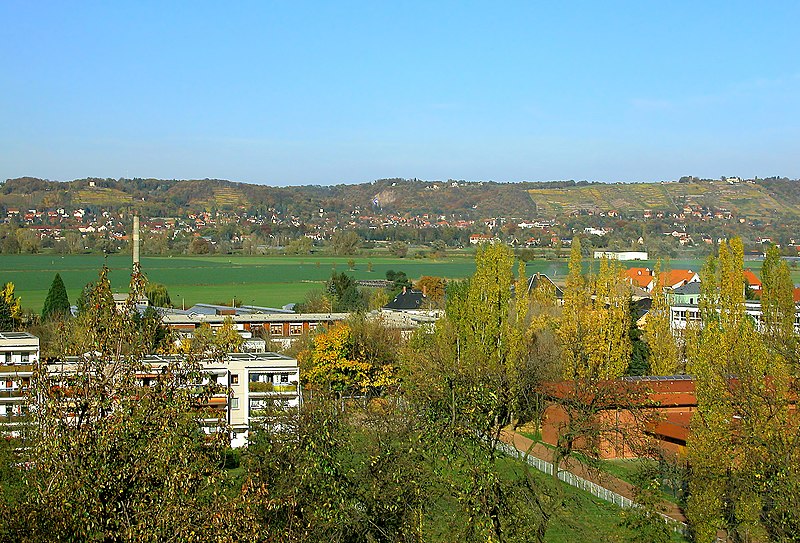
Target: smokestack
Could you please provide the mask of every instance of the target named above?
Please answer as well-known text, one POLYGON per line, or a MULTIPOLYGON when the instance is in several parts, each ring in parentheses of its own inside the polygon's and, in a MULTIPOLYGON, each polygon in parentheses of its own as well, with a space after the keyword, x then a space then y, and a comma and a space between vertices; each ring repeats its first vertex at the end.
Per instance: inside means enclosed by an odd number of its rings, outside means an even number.
POLYGON ((138 215, 134 215, 133 222, 133 246, 132 250, 133 254, 133 263, 134 267, 140 264, 140 240, 139 223, 139 219, 138 215))

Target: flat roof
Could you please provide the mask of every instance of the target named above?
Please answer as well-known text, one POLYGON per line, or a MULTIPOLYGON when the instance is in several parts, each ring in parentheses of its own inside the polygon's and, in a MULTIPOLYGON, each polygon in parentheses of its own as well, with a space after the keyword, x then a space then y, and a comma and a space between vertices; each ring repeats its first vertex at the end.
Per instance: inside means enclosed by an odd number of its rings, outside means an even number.
MULTIPOLYGON (((273 361, 287 361, 296 362, 296 359, 274 352, 261 352, 257 353, 227 353, 224 358, 219 360, 210 358, 199 357, 199 361, 203 363, 224 363, 230 361, 250 362, 273 361)), ((186 355, 175 354, 173 355, 160 355, 155 354, 144 356, 140 361, 147 364, 158 364, 162 363, 166 364, 175 361, 187 359, 186 355)), ((53 360, 50 364, 67 363, 76 362, 82 358, 77 356, 69 356, 57 360, 53 360)))
POLYGON ((0 334, 0 340, 12 340, 29 339, 33 339, 38 340, 39 338, 27 332, 2 331, 0 334))
POLYGON ((164 324, 192 323, 203 322, 224 322, 225 318, 230 318, 235 322, 303 322, 307 321, 312 322, 322 321, 345 320, 350 316, 350 313, 288 313, 290 314, 278 313, 268 314, 264 313, 229 315, 218 315, 195 313, 189 313, 187 309, 186 313, 177 314, 170 312, 162 315, 162 320, 164 324))

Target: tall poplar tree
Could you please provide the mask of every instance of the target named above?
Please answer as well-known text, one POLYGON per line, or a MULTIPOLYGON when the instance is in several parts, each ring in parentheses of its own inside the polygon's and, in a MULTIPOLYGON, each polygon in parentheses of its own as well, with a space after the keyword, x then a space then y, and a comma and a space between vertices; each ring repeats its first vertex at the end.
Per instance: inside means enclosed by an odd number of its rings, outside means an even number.
POLYGON ((564 304, 558 329, 564 378, 569 380, 584 379, 612 379, 623 375, 629 364, 632 347, 628 332, 630 323, 629 296, 622 283, 618 264, 602 259, 599 273, 592 285, 583 277, 580 241, 576 238, 573 242, 569 263, 569 270, 564 293, 564 304), (592 298, 592 286, 595 292, 592 298))
POLYGON ((650 354, 650 375, 672 375, 678 372, 680 363, 678 346, 671 328, 670 306, 667 293, 664 291, 659 262, 655 265, 654 274, 655 285, 652 294, 652 305, 647 315, 644 327, 644 338, 649 348, 650 354))
POLYGON ((796 311, 793 295, 793 285, 789 268, 785 261, 780 258, 779 250, 774 244, 767 251, 762 267, 761 309, 763 318, 762 327, 771 347, 788 361, 792 363, 796 360, 797 339, 794 326, 796 311))
POLYGON ((564 303, 558 327, 558 335, 561 345, 561 355, 564 379, 576 379, 589 364, 589 354, 585 347, 590 328, 587 318, 591 303, 590 291, 583 275, 581 247, 580 239, 576 237, 572 242, 564 293, 564 303))
POLYGON ((590 351, 589 368, 589 376, 605 379, 615 378, 623 375, 629 364, 632 348, 629 332, 631 315, 629 308, 630 297, 620 278, 621 270, 618 262, 602 258, 595 286, 594 309, 588 314, 591 318, 588 347, 590 351))
POLYGON ((15 286, 13 282, 9 282, 4 284, 0 291, 0 329, 7 330, 11 330, 16 328, 20 325, 21 319, 21 309, 20 298, 15 295, 15 286))
POLYGON ((797 419, 789 409, 789 382, 786 364, 770 350, 744 309, 743 252, 741 240, 735 238, 720 245, 718 266, 706 265, 702 283, 720 285, 717 294, 708 289, 703 293, 704 325, 688 353, 689 370, 694 375, 698 408, 692 419, 690 437, 687 445, 688 457, 692 470, 687 514, 696 531, 696 541, 715 541, 718 530, 723 529, 736 541, 786 540, 787 534, 796 533, 800 525, 800 517, 789 505, 795 500, 799 489, 797 419))

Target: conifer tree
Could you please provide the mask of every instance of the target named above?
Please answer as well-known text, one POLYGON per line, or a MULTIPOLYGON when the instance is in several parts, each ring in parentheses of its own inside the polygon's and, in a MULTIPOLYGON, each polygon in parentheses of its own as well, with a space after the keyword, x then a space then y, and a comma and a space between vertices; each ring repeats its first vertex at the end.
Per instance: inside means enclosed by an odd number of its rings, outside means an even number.
POLYGON ((43 306, 42 315, 42 319, 58 319, 66 317, 70 314, 70 306, 67 293, 63 282, 59 273, 56 273, 49 290, 43 306))

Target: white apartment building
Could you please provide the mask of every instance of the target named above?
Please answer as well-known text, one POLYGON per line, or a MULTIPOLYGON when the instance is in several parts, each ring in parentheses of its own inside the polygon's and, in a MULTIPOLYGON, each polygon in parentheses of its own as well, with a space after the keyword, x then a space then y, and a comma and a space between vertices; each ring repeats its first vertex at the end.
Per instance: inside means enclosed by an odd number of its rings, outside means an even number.
MULTIPOLYGON (((700 310, 698 304, 687 304, 675 304, 670 306, 671 327, 675 330, 682 330, 686 328, 689 323, 700 324, 701 320, 700 310)), ((749 300, 745 302, 745 313, 752 318, 756 325, 757 329, 761 330, 763 325, 763 317, 760 300, 749 300)), ((800 332, 800 307, 796 306, 796 311, 794 324, 796 332, 800 332)))
POLYGON ((18 424, 26 409, 26 397, 35 365, 39 362, 40 346, 39 338, 26 332, 0 332, 0 425, 7 431, 14 432, 14 426, 18 424))
MULTIPOLYGON (((221 421, 231 428, 231 446, 236 447, 246 446, 251 425, 264 420, 265 413, 274 408, 285 410, 300 408, 302 400, 298 360, 273 352, 254 353, 229 353, 221 360, 205 360, 201 361, 207 380, 199 384, 218 384, 219 392, 203 400, 197 407, 203 410, 204 431, 209 432, 216 431, 221 421)), ((141 386, 150 386, 164 368, 181 360, 183 355, 149 355, 142 360, 143 368, 136 376, 141 386)), ((63 360, 48 362, 48 372, 56 384, 60 375, 67 375, 76 372, 81 361, 78 357, 69 357, 63 360)))

